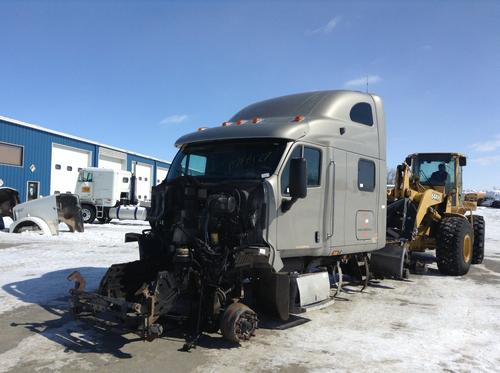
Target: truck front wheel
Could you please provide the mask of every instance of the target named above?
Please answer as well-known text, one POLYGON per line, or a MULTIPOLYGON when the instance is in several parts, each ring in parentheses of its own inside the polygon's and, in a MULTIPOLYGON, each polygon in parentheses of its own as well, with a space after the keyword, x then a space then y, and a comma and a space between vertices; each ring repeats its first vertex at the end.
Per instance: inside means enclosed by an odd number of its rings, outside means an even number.
POLYGON ((440 272, 447 275, 458 276, 465 275, 469 270, 472 261, 473 253, 473 233, 471 224, 465 218, 457 217, 447 217, 442 220, 437 237, 436 260, 440 272))
POLYGON ((82 214, 83 222, 91 224, 90 223, 94 222, 94 221, 96 217, 96 210, 94 206, 87 204, 82 204, 81 210, 82 214))

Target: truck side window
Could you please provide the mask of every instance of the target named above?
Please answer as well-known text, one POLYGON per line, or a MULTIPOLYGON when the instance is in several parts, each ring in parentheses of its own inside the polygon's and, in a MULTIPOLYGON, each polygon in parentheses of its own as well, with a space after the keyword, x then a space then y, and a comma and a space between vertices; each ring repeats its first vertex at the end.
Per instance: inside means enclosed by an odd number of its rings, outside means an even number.
POLYGON ((375 163, 372 161, 364 159, 359 159, 358 164, 358 189, 361 191, 373 192, 375 188, 375 163))
POLYGON ((355 104, 352 108, 350 112, 350 119, 355 122, 371 126, 373 125, 373 117, 371 105, 367 103, 362 102, 362 103, 355 104))
POLYGON ((307 180, 307 186, 309 187, 320 186, 321 156, 321 151, 318 149, 306 147, 298 146, 295 147, 284 168, 281 177, 281 192, 284 196, 289 194, 289 178, 290 160, 294 158, 300 158, 303 151, 303 155, 306 160, 307 164, 308 177, 307 180))
POLYGON ((304 157, 307 162, 307 169, 308 173, 307 182, 307 186, 319 186, 320 184, 321 157, 321 153, 319 149, 304 147, 304 157))

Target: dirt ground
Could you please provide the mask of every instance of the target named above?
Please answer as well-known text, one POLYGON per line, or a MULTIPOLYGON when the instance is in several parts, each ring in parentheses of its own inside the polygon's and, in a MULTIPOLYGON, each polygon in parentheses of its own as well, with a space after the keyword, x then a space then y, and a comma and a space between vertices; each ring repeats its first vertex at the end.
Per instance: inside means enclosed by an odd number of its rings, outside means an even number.
POLYGON ((202 337, 197 348, 189 352, 180 351, 184 341, 176 331, 169 331, 165 337, 146 343, 136 336, 110 333, 73 318, 67 313, 67 291, 70 285, 64 277, 76 267, 89 277, 91 286, 95 286, 107 267, 116 257, 134 259, 135 247, 123 243, 122 232, 129 230, 139 231, 145 227, 116 225, 90 226, 88 236, 76 238, 63 236, 44 240, 30 236, 12 238, 6 234, 0 235, 0 303, 0 372, 91 371, 127 372, 148 371, 202 372, 241 371, 297 372, 316 371, 497 371, 500 364, 500 291, 500 210, 480 209, 487 222, 486 259, 482 265, 473 266, 469 274, 463 277, 443 277, 432 264, 426 273, 412 276, 409 281, 385 280, 374 284, 361 293, 359 287, 348 287, 332 306, 302 315, 310 321, 302 325, 285 330, 261 328, 253 340, 240 346, 231 345, 215 334, 202 337), (61 260, 42 254, 49 251, 59 257, 63 251, 69 259, 61 260))

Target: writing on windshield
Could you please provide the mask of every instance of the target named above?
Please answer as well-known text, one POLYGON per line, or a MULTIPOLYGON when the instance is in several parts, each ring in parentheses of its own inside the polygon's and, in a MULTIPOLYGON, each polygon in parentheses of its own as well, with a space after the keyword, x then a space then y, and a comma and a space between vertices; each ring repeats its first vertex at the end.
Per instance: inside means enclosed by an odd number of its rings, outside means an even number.
POLYGON ((170 181, 180 176, 189 175, 195 177, 210 179, 258 179, 269 176, 274 172, 283 153, 286 142, 281 140, 248 140, 244 141, 221 141, 208 144, 195 144, 189 145, 180 150, 173 162, 166 180, 170 181))

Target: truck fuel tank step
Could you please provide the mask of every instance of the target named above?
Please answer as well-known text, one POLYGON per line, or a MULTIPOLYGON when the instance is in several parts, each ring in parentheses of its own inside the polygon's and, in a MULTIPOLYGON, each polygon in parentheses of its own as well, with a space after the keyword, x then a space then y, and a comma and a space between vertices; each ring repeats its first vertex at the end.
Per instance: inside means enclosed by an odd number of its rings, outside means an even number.
POLYGON ((308 273, 304 274, 292 273, 290 275, 290 313, 300 313, 315 309, 322 308, 334 302, 330 295, 330 279, 327 271, 321 271, 323 272, 308 273))

